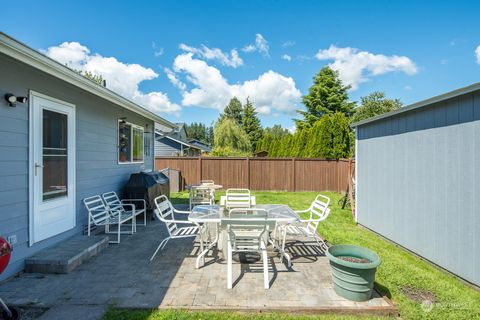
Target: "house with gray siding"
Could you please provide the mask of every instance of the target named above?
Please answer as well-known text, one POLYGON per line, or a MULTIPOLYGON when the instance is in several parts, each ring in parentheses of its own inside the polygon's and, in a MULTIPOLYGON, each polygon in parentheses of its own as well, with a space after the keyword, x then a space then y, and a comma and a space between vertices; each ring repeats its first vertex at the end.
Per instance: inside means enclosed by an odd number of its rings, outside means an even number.
POLYGON ((210 150, 209 146, 204 144, 197 140, 191 141, 187 140, 187 135, 185 125, 184 123, 176 123, 176 127, 173 129, 167 128, 166 130, 163 125, 156 124, 155 131, 155 156, 199 156, 204 152, 209 152, 210 150))
POLYGON ((82 232, 87 222, 87 213, 82 203, 82 198, 110 191, 121 192, 131 173, 154 169, 154 123, 173 128, 174 124, 80 75, 70 69, 0 32, 0 235, 13 242, 13 256, 7 269, 0 277, 0 281, 23 269, 25 259, 37 252, 82 232))
POLYGON ((356 215, 357 222, 471 283, 480 286, 480 83, 472 85, 425 100, 389 113, 353 124, 356 131, 356 215))

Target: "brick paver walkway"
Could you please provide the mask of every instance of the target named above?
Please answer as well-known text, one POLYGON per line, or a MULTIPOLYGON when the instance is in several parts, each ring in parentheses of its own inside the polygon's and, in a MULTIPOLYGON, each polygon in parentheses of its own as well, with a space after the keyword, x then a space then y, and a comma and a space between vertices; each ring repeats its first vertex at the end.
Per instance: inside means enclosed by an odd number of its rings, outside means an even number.
POLYGON ((253 264, 234 264, 234 287, 231 291, 226 288, 226 263, 211 251, 206 260, 207 264, 203 268, 195 269, 195 257, 200 247, 190 239, 171 240, 164 251, 158 253, 154 261, 150 263, 149 258, 166 232, 165 227, 161 223, 149 221, 148 227, 138 227, 138 233, 132 236, 122 236, 122 243, 118 245, 110 245, 98 255, 83 264, 69 274, 44 274, 26 273, 0 284, 0 296, 10 304, 60 308, 66 313, 69 306, 78 313, 80 305, 91 308, 104 308, 110 304, 119 307, 140 308, 177 307, 219 309, 335 311, 340 310, 348 312, 391 312, 392 306, 377 294, 370 301, 361 303, 349 301, 338 296, 333 289, 328 260, 320 250, 311 243, 297 242, 290 249, 294 256, 292 269, 288 269, 271 250, 269 259, 271 287, 268 291, 263 288, 263 276, 261 262, 253 264))

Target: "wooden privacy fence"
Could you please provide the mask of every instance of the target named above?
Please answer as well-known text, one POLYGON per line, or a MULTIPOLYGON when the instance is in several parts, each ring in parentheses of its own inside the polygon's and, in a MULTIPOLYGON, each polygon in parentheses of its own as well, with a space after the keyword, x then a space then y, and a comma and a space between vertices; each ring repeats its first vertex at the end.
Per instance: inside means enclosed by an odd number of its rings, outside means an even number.
POLYGON ((264 158, 188 157, 156 157, 155 166, 156 170, 167 168, 179 170, 183 186, 197 183, 201 180, 212 180, 226 188, 247 188, 253 190, 317 191, 325 191, 346 192, 349 182, 349 168, 353 167, 350 160, 346 159, 333 160, 329 159, 287 158, 264 158))

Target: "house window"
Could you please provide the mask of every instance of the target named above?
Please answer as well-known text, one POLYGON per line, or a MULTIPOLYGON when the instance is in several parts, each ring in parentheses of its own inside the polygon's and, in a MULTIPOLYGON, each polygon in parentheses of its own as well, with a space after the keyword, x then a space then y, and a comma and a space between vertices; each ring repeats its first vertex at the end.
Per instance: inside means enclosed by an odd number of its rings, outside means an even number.
POLYGON ((118 163, 143 163, 144 159, 144 128, 127 122, 123 120, 119 120, 118 129, 118 163))

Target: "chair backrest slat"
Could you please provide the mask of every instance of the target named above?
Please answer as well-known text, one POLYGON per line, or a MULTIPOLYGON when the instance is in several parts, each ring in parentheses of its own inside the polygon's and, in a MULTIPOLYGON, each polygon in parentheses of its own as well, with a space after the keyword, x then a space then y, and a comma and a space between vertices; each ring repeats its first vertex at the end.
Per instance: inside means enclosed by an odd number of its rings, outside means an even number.
POLYGON ((89 214, 89 218, 94 224, 99 225, 103 224, 110 216, 109 210, 99 195, 94 195, 96 196, 88 197, 83 199, 84 204, 89 214))
POLYGON ((200 186, 192 186, 190 190, 190 204, 191 208, 196 205, 203 204, 213 204, 214 202, 214 190, 207 185, 202 185, 200 186))
POLYGON ((248 189, 229 189, 226 191, 225 206, 228 208, 250 208, 251 206, 251 197, 250 190, 248 189))
POLYGON ((178 229, 177 223, 173 222, 175 218, 174 215, 174 209, 171 203, 165 195, 161 195, 154 200, 156 206, 156 210, 154 210, 155 215, 160 221, 164 222, 167 228, 170 237, 174 231, 178 229))
POLYGON ((111 209, 112 213, 118 213, 118 211, 123 212, 125 211, 123 206, 116 192, 113 191, 105 193, 101 195, 106 205, 111 209))
POLYGON ((265 217, 254 217, 250 218, 230 218, 222 220, 222 226, 227 230, 233 249, 237 251, 259 250, 263 235, 270 230, 269 223, 265 217))
POLYGON ((318 227, 319 223, 327 218, 331 210, 328 207, 330 202, 330 198, 319 194, 312 203, 310 207, 310 220, 313 220, 308 223, 307 228, 312 232, 316 232, 318 227))

